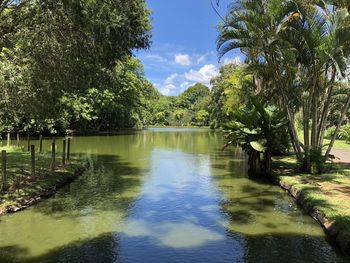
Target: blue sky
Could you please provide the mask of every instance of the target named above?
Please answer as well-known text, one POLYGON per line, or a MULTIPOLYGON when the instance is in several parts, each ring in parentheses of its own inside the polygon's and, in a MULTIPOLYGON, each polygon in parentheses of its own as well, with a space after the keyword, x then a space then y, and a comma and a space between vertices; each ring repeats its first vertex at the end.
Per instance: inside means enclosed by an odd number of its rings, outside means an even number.
MULTIPOLYGON (((153 12, 152 17, 153 31, 152 45, 151 50, 141 51, 136 54, 144 65, 146 76, 161 93, 165 95, 177 95, 185 90, 190 86, 198 82, 208 85, 211 78, 217 75, 219 66, 216 48, 216 39, 218 35, 217 26, 220 19, 211 7, 210 0, 147 0, 147 4, 153 12)), ((221 64, 240 61, 239 52, 232 52, 222 59, 221 64)), ((225 15, 229 0, 221 0, 220 9, 220 14, 225 15)))

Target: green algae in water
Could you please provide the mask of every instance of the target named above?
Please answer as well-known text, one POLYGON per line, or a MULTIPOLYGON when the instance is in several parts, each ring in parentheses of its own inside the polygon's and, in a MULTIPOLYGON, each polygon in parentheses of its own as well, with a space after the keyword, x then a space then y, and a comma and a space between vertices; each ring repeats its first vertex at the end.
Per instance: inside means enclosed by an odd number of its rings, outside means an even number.
MULTIPOLYGON (((247 179, 247 166, 244 154, 238 149, 221 150, 223 144, 222 134, 203 129, 156 129, 114 136, 74 137, 72 141, 72 155, 91 161, 91 170, 62 190, 54 197, 22 212, 2 217, 0 225, 0 262, 282 262, 326 262, 346 262, 327 241, 321 227, 295 205, 294 200, 278 187, 265 182, 247 179)), ((49 150, 50 144, 48 139, 44 144, 44 149, 49 150)))

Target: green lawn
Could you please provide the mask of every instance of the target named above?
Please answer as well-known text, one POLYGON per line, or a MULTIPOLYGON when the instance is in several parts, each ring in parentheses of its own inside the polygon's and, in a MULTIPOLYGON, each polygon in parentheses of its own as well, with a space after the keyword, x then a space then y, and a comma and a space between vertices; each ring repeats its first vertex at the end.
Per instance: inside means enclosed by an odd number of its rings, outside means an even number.
MULTIPOLYGON (((343 150, 350 150, 350 144, 348 143, 344 140, 336 140, 333 147, 334 149, 343 150)), ((303 132, 302 130, 298 130, 298 136, 301 141, 302 143, 304 139, 303 132)), ((329 145, 330 141, 329 139, 324 139, 324 148, 325 148, 329 145)))
POLYGON ((332 170, 320 175, 313 175, 300 173, 296 171, 297 165, 294 157, 279 157, 274 159, 274 162, 276 175, 282 183, 292 186, 296 190, 302 192, 308 204, 320 211, 329 219, 336 222, 337 226, 350 234, 350 165, 342 164, 334 164, 332 170))
MULTIPOLYGON (((345 150, 350 150, 350 143, 349 145, 346 141, 342 140, 336 140, 333 147, 334 149, 345 150)), ((324 144, 328 145, 330 142, 330 140, 326 139, 324 140, 324 144)))
MULTIPOLYGON (((34 179, 31 175, 30 158, 30 153, 20 148, 14 147, 0 147, 0 151, 5 150, 7 151, 7 182, 8 186, 6 190, 1 190, 0 193, 0 214, 6 210, 10 206, 17 206, 28 200, 40 196, 75 177, 74 171, 79 167, 78 160, 71 158, 69 165, 62 166, 62 161, 60 152, 57 154, 56 161, 56 168, 53 173, 50 168, 51 160, 51 153, 46 153, 42 154, 36 153, 36 171, 34 179)), ((0 190, 2 185, 2 178, 0 178, 0 190)))

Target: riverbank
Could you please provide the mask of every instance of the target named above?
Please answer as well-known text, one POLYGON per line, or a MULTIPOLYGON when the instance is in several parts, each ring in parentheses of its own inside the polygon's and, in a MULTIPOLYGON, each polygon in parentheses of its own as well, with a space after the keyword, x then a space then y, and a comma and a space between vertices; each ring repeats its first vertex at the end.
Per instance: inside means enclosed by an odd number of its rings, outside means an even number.
POLYGON ((0 150, 6 149, 7 153, 7 189, 0 191, 0 215, 20 211, 26 208, 52 196, 57 192, 57 190, 70 183, 83 174, 87 166, 79 163, 79 161, 73 158, 64 165, 60 164, 61 159, 57 156, 55 170, 52 172, 50 168, 51 156, 48 154, 37 154, 36 159, 36 170, 34 178, 31 174, 30 159, 30 154, 17 147, 11 147, 9 148, 0 148, 0 150))
POLYGON ((310 215, 323 227, 325 231, 336 243, 345 254, 350 258, 350 164, 343 164, 339 163, 333 164, 332 170, 321 175, 314 175, 299 173, 297 172, 297 164, 295 159, 290 157, 279 157, 274 160, 275 167, 274 172, 274 179, 281 187, 289 192, 304 209, 310 215))

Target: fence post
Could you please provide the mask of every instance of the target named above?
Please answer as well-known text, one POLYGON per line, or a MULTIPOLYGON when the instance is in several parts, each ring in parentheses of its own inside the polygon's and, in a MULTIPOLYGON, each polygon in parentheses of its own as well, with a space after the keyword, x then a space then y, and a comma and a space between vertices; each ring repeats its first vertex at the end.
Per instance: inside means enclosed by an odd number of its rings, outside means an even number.
POLYGON ((53 140, 51 148, 52 152, 51 168, 51 171, 54 171, 55 169, 55 140, 53 140))
POLYGON ((39 152, 41 155, 42 151, 42 136, 40 133, 39 140, 39 152))
POLYGON ((17 134, 17 146, 19 149, 20 145, 20 136, 18 132, 17 134))
POLYGON ((67 143, 68 141, 67 146, 67 159, 69 162, 70 158, 70 148, 71 138, 68 138, 68 139, 67 143))
POLYGON ((1 155, 2 163, 2 189, 3 191, 7 190, 7 179, 6 162, 6 152, 7 151, 3 150, 1 155))
POLYGON ((64 166, 65 165, 66 157, 66 140, 63 140, 63 144, 62 157, 62 165, 64 166))
POLYGON ((11 139, 10 135, 10 131, 8 131, 7 136, 7 147, 11 146, 10 145, 10 141, 11 139))
POLYGON ((31 145, 31 175, 33 179, 35 176, 35 146, 33 145, 31 145))
POLYGON ((28 132, 27 137, 27 151, 30 151, 30 137, 28 132))

